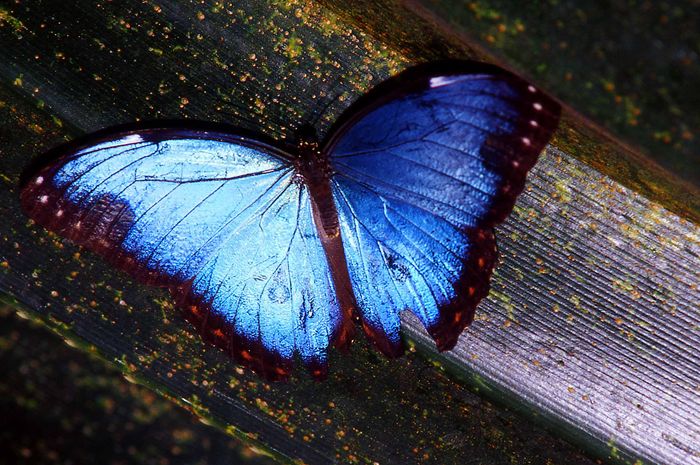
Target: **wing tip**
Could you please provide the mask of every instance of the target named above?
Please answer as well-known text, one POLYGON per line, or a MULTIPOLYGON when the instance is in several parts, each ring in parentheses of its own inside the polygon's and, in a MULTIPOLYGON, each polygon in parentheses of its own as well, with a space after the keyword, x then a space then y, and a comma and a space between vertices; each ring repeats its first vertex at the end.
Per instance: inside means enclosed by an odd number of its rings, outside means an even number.
MULTIPOLYGON (((482 146, 482 150, 499 152, 507 155, 500 158, 499 170, 504 182, 488 214, 480 226, 485 227, 492 227, 504 221, 511 212, 518 197, 524 189, 528 173, 536 163, 540 155, 558 128, 561 111, 561 105, 554 99, 516 75, 508 74, 523 96, 518 103, 518 109, 521 115, 517 127, 508 134, 495 134, 482 146)), ((491 157, 487 153, 484 158, 499 159, 498 155, 491 157)))
POLYGON ((20 207, 32 221, 50 231, 59 234, 79 246, 84 247, 100 256, 111 265, 148 285, 162 286, 173 285, 176 281, 155 269, 151 269, 134 255, 121 249, 127 234, 133 223, 135 216, 132 209, 127 203, 109 195, 104 195, 81 206, 66 198, 63 192, 52 183, 51 170, 45 169, 32 177, 20 188, 20 207))

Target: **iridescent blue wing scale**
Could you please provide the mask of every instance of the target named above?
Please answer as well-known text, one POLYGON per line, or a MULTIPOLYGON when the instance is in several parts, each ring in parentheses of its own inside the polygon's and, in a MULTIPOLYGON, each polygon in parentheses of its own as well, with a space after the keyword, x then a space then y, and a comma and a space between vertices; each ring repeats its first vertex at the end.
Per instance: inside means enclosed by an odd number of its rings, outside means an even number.
POLYGON ((287 377, 295 355, 320 378, 326 372, 326 350, 347 324, 340 314, 327 261, 313 219, 308 190, 295 176, 289 156, 273 146, 246 137, 201 130, 148 129, 105 134, 85 144, 61 150, 61 156, 29 177, 20 195, 24 209, 36 222, 96 252, 145 283, 170 287, 188 317, 207 339, 225 349, 240 362, 273 379, 287 377))
POLYGON ((525 177, 557 126, 560 109, 557 103, 520 78, 495 67, 477 63, 450 63, 412 68, 372 90, 343 115, 325 145, 334 172, 332 187, 338 211, 350 278, 365 331, 383 353, 393 357, 403 352, 399 331, 399 312, 410 309, 422 322, 441 350, 452 349, 461 331, 472 321, 477 303, 488 293, 489 280, 497 256, 492 228, 506 217, 524 186, 525 177))

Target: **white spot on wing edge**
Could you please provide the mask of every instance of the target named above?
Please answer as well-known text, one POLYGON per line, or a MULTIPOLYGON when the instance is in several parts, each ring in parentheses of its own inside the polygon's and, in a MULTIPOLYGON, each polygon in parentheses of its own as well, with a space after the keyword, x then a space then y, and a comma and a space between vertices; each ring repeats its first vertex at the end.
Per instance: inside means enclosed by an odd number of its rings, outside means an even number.
POLYGON ((451 76, 440 76, 432 77, 429 82, 430 88, 435 88, 445 86, 468 79, 470 77, 466 75, 455 75, 451 76))
POLYGON ((134 143, 138 143, 145 142, 140 134, 130 134, 126 136, 121 140, 121 143, 130 144, 134 143))
POLYGON ((35 184, 37 185, 41 185, 44 181, 44 180, 43 176, 38 176, 35 180, 35 184))

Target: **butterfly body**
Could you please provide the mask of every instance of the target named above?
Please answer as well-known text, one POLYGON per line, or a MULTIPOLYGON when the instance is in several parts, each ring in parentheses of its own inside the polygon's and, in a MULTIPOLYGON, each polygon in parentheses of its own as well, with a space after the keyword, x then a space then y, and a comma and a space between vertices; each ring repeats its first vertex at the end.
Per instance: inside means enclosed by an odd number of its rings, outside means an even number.
POLYGON ((301 126, 294 144, 281 144, 260 135, 222 126, 160 123, 108 130, 57 149, 27 171, 21 190, 22 207, 36 222, 92 250, 145 283, 169 287, 186 316, 208 340, 270 379, 287 378, 296 357, 318 378, 325 376, 328 346, 347 347, 353 336, 356 321, 380 351, 389 357, 402 354, 399 312, 412 311, 423 323, 441 351, 450 349, 473 317, 476 305, 487 293, 496 255, 493 227, 510 212, 527 173, 557 125, 559 105, 520 78, 498 68, 471 62, 449 62, 434 66, 412 68, 372 90, 349 108, 320 143, 312 126, 301 126))
POLYGON ((297 175, 301 181, 305 183, 309 190, 311 195, 315 221, 320 230, 324 232, 324 236, 327 240, 339 236, 339 225, 337 213, 333 201, 330 181, 333 174, 332 167, 328 155, 322 149, 312 128, 304 127, 297 134, 297 156, 294 163, 297 175))

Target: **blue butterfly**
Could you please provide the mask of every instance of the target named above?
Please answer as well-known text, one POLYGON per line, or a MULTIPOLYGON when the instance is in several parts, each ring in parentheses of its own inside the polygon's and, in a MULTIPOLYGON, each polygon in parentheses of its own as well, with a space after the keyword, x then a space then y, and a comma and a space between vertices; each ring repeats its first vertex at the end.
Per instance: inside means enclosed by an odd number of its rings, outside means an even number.
POLYGON ((327 352, 331 344, 342 349, 352 341, 356 320, 381 353, 393 357, 403 354, 399 314, 408 309, 419 318, 442 351, 452 348, 463 329, 472 321, 477 304, 487 293, 496 255, 493 228, 509 214, 531 168, 558 124, 560 105, 524 80, 495 66, 473 62, 452 61, 410 68, 369 91, 346 111, 320 143, 312 127, 301 127, 293 145, 235 129, 191 124, 176 126, 164 124, 107 130, 51 152, 52 161, 28 172, 20 194, 24 211, 38 223, 95 252, 145 283, 169 287, 185 314, 205 338, 269 379, 288 378, 296 357, 319 379, 327 374, 327 352))

